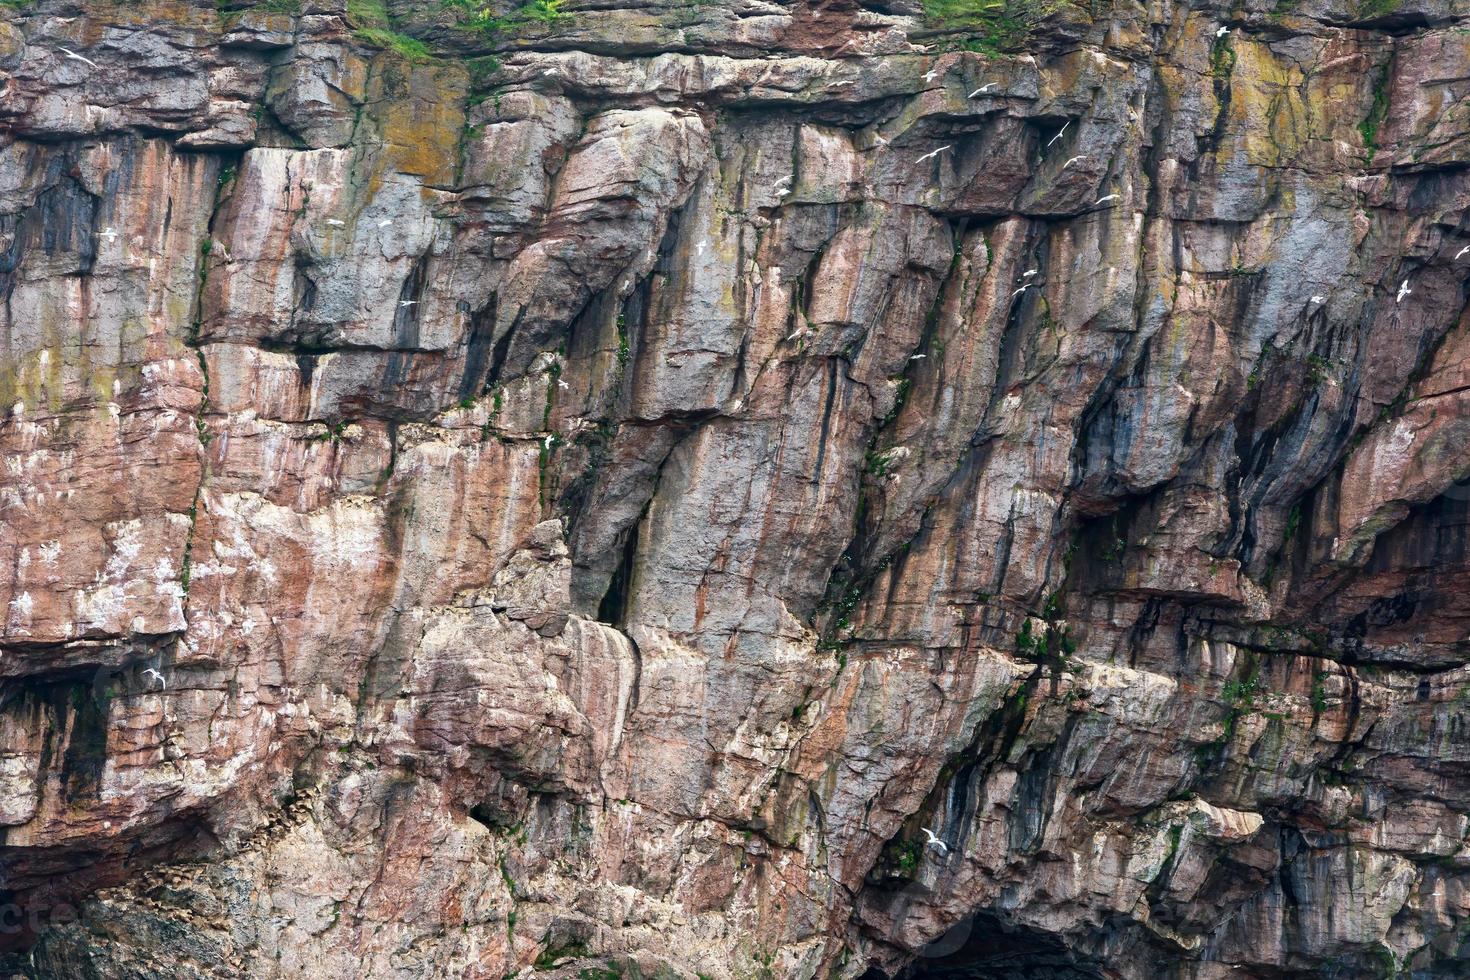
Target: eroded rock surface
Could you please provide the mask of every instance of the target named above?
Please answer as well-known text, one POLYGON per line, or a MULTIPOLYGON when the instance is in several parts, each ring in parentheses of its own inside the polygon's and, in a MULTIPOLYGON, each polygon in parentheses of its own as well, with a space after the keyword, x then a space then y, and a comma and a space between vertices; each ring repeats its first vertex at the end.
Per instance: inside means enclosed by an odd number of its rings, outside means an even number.
POLYGON ((498 33, 473 28, 463 4, 180 0, 11 0, 0 17, 0 899, 8 969, 30 977, 696 977, 1059 976, 1142 978, 1466 976, 1470 944, 1470 12, 1462 0, 1020 1, 959 25, 911 3, 581 2, 502 11, 498 33))

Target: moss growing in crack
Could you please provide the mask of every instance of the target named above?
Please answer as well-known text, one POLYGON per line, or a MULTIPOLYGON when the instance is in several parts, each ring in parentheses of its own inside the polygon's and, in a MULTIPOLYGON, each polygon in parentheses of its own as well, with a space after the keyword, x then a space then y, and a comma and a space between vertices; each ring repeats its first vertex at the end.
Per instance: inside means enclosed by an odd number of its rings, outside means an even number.
POLYGON ((334 424, 325 425, 324 431, 316 433, 309 437, 307 441, 318 442, 340 442, 348 425, 347 421, 340 421, 334 424))
POLYGON ((626 314, 620 310, 616 318, 616 328, 618 340, 618 351, 617 358, 620 366, 626 366, 630 359, 631 355, 630 341, 626 321, 626 314))
POLYGON ((1368 114, 1359 125, 1358 129, 1370 163, 1376 154, 1378 134, 1386 117, 1389 105, 1388 86, 1390 67, 1386 65, 1375 78, 1373 89, 1373 100, 1368 114))
MULTIPOLYGON (((507 869, 504 852, 497 856, 497 862, 501 877, 513 906, 516 900, 516 883, 507 869)), ((517 918, 517 913, 514 906, 507 913, 506 919, 508 936, 513 939, 517 918)))
POLYGON ((1168 848, 1161 866, 1161 871, 1167 868, 1177 855, 1181 844, 1183 829, 1183 824, 1177 823, 1171 825, 1169 832, 1168 848))
POLYGON ((545 404, 543 413, 542 428, 549 429, 551 416, 554 405, 555 397, 562 371, 562 366, 559 359, 551 363, 547 371, 549 378, 545 404))
POLYGON ((1228 81, 1233 73, 1237 60, 1237 56, 1229 42, 1229 34, 1219 38, 1214 45, 1211 52, 1211 75, 1218 82, 1228 81))
POLYGON ((880 479, 886 477, 890 471, 892 464, 892 458, 888 453, 869 450, 865 455, 864 471, 880 479))
POLYGON ((1245 678, 1228 682, 1222 689, 1221 696, 1229 704, 1222 741, 1228 742, 1234 734, 1239 719, 1250 713, 1254 705, 1255 696, 1261 689, 1258 668, 1254 668, 1245 678))
POLYGON ((1030 617, 1024 620, 1016 639, 1016 651, 1018 655, 1025 656, 1034 652, 1041 646, 1041 641, 1034 636, 1030 617))
POLYGON ((1019 49, 1042 20, 1061 9, 1065 5, 1063 0, 924 0, 925 19, 936 28, 962 31, 969 34, 959 45, 967 50, 993 54, 1019 49))
POLYGON ((503 409, 503 388, 497 384, 489 393, 491 397, 491 408, 481 428, 481 437, 483 441, 490 437, 493 425, 503 409))
POLYGON ((1289 512, 1283 534, 1282 543, 1284 547, 1292 541, 1298 532, 1301 521, 1301 504, 1294 504, 1289 512))
POLYGON ((194 529, 196 524, 199 500, 199 495, 197 491, 188 511, 189 525, 189 533, 185 543, 181 559, 180 586, 184 599, 187 600, 191 583, 192 571, 192 554, 194 529))
POLYGON ((912 378, 904 377, 899 380, 896 391, 893 405, 880 422, 879 429, 886 428, 894 422, 903 408, 912 389, 912 378))
POLYGON ((1315 385, 1320 385, 1328 379, 1330 363, 1327 359, 1317 354, 1313 353, 1307 356, 1306 360, 1308 367, 1308 380, 1315 385))

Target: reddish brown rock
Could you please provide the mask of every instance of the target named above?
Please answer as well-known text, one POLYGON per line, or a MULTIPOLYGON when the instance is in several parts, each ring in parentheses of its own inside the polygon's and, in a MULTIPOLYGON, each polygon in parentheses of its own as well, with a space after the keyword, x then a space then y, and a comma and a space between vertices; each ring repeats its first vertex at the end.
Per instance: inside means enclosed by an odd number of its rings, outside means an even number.
POLYGON ((0 967, 32 977, 824 976, 1454 977, 1470 957, 1470 638, 1467 354, 1470 18, 1457 0, 1112 6, 1021 3, 945 24, 916 4, 585 4, 512 12, 488 35, 454 5, 160 1, 117 6, 36 0, 0 11, 0 967))

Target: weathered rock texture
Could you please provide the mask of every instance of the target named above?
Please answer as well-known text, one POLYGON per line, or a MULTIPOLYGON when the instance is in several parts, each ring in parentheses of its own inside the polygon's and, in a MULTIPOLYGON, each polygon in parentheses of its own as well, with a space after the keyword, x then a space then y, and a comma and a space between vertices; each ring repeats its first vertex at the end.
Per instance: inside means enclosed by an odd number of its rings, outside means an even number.
POLYGON ((855 977, 872 974, 1153 978, 1467 976, 1470 947, 1470 7, 1462 0, 1163 0, 1008 6, 991 27, 946 28, 911 3, 571 2, 488 35, 434 0, 394 0, 391 21, 327 0, 217 10, 213 0, 15 0, 0 13, 0 614, 0 923, 14 972, 37 977, 495 977, 538 968, 553 976, 855 977))

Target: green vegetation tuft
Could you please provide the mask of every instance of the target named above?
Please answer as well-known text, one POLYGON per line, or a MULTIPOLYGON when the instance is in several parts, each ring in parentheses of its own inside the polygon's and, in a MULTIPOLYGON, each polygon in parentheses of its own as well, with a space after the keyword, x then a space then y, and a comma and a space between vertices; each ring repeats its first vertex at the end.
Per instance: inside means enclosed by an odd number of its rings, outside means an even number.
POLYGON ((1357 8, 1356 16, 1361 19, 1371 19, 1384 16, 1395 11, 1399 8, 1401 0, 1361 0, 1357 8))
POLYGON ((482 35, 488 39, 512 31, 518 27, 529 24, 554 24, 568 19, 571 15, 561 10, 564 0, 531 0, 510 14, 502 16, 497 14, 492 6, 482 0, 440 0, 444 9, 458 11, 464 16, 458 27, 462 30, 482 35))
POLYGON ((535 968, 539 970, 552 969, 559 960, 570 958, 581 958, 587 954, 585 944, 574 941, 563 946, 550 946, 541 953, 534 962, 535 968))
POLYGON ((407 61, 415 63, 432 60, 435 54, 424 41, 393 31, 393 23, 384 0, 347 0, 347 18, 353 29, 354 36, 365 44, 393 52, 407 61))
POLYGON ((223 13, 235 14, 250 11, 257 11, 276 14, 299 14, 301 9, 300 0, 216 0, 217 8, 223 13))
POLYGON ((899 847, 895 866, 899 874, 905 877, 912 877, 918 866, 921 847, 916 841, 906 841, 899 847))
POLYGON ((971 35, 961 43, 966 50, 995 54, 1019 49, 1042 20, 1061 9, 1066 0, 924 0, 925 17, 933 27, 963 31, 971 35))

